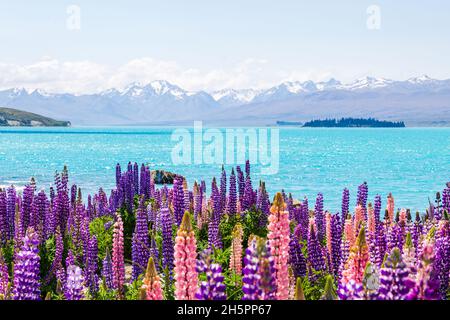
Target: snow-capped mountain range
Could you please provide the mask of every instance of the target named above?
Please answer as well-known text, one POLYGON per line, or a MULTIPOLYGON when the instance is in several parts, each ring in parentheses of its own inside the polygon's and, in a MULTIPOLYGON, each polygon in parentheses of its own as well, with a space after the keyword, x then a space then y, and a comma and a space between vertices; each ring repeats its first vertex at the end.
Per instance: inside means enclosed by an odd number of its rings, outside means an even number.
POLYGON ((450 80, 436 80, 424 75, 403 81, 397 81, 383 78, 365 77, 346 84, 334 79, 323 82, 304 81, 288 81, 267 89, 228 89, 211 92, 199 91, 194 92, 185 90, 164 80, 155 81, 145 84, 133 83, 123 89, 110 89, 99 93, 78 95, 66 93, 49 93, 39 89, 32 91, 17 88, 0 90, 0 106, 16 108, 54 118, 68 120, 77 125, 124 125, 175 124, 197 120, 202 120, 210 123, 228 125, 238 124, 269 125, 281 120, 305 121, 313 118, 350 116, 375 117, 390 120, 404 120, 407 124, 426 125, 450 125, 450 80))

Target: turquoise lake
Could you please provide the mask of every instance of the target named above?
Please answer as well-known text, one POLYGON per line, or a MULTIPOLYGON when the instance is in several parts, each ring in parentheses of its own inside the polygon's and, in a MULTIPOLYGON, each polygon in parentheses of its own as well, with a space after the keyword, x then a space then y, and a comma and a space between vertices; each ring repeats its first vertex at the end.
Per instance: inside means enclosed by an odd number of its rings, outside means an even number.
MULTIPOLYGON (((393 192, 396 207, 405 207, 423 212, 428 204, 428 197, 434 199, 436 191, 441 191, 450 180, 450 128, 417 128, 393 129, 367 128, 329 129, 279 128, 280 144, 280 161, 278 174, 261 176, 258 164, 252 167, 253 186, 257 185, 259 179, 264 180, 271 195, 282 189, 299 199, 307 196, 312 207, 318 191, 324 194, 325 208, 333 212, 339 211, 343 187, 349 187, 352 207, 355 203, 357 187, 364 181, 368 181, 370 202, 377 193, 382 196, 384 208, 387 194, 393 192)), ((158 168, 176 172, 187 177, 190 184, 195 180, 206 179, 209 192, 212 176, 219 177, 221 165, 173 165, 170 153, 176 144, 170 137, 175 128, 147 127, 110 127, 106 128, 81 127, 77 128, 0 128, 0 186, 13 184, 19 187, 27 183, 32 175, 40 188, 47 188, 52 183, 55 170, 61 171, 65 163, 69 167, 70 182, 80 186, 84 194, 93 193, 100 186, 109 191, 115 185, 115 165, 118 161, 124 167, 129 161, 149 164, 152 169, 158 168)), ((229 177, 231 166, 226 166, 229 177)))

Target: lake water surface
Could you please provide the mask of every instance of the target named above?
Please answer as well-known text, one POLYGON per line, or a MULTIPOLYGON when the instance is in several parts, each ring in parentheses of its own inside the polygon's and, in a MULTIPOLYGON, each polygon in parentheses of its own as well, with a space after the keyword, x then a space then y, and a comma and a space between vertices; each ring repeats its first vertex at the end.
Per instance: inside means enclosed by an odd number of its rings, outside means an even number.
MULTIPOLYGON (((334 212, 340 209, 341 194, 344 187, 349 187, 353 206, 356 196, 357 186, 367 180, 369 187, 369 199, 373 200, 375 194, 382 195, 384 208, 386 195, 391 191, 395 198, 397 207, 408 207, 422 212, 428 203, 428 197, 433 198, 436 191, 441 191, 450 179, 450 128, 415 128, 395 129, 368 128, 354 129, 318 128, 314 129, 294 128, 280 128, 280 162, 278 174, 261 176, 258 165, 253 166, 252 178, 255 187, 259 179, 263 179, 271 195, 282 188, 297 198, 309 197, 311 206, 317 193, 322 191, 326 208, 334 212)), ((39 186, 47 188, 53 181, 54 172, 63 168, 64 164, 68 165, 71 182, 81 187, 85 195, 93 192, 101 186, 109 191, 115 184, 115 165, 118 161, 124 166, 130 161, 149 164, 152 169, 161 168, 179 173, 187 177, 189 182, 206 179, 209 190, 211 178, 220 175, 220 165, 173 165, 171 153, 175 143, 170 139, 174 128, 148 127, 121 127, 81 128, 0 128, 0 185, 11 185, 23 186, 31 176, 35 177, 39 186)))

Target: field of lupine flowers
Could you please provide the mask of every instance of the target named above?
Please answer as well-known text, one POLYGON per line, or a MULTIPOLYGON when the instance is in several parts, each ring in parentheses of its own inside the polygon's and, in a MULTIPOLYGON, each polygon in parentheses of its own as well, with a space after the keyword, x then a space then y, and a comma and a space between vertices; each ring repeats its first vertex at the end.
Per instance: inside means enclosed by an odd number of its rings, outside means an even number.
POLYGON ((219 182, 214 178, 209 186, 203 180, 189 188, 185 179, 177 176, 173 185, 155 186, 148 166, 129 163, 125 170, 116 165, 116 187, 108 195, 100 188, 97 194, 84 198, 76 185, 70 185, 67 167, 55 176, 54 187, 39 191, 33 178, 20 193, 12 186, 0 191, 0 300, 78 300, 83 299, 106 300, 172 300, 318 300, 426 300, 447 299, 449 290, 450 252, 450 185, 436 195, 436 200, 425 204, 426 211, 412 214, 408 209, 396 209, 393 194, 387 195, 385 204, 377 194, 371 203, 368 198, 368 187, 365 182, 357 188, 357 208, 349 208, 350 190, 343 189, 341 213, 330 213, 323 208, 323 197, 320 192, 312 205, 306 198, 299 201, 281 191, 272 197, 267 193, 264 182, 252 183, 248 161, 243 169, 238 166, 228 174, 223 168, 219 182))

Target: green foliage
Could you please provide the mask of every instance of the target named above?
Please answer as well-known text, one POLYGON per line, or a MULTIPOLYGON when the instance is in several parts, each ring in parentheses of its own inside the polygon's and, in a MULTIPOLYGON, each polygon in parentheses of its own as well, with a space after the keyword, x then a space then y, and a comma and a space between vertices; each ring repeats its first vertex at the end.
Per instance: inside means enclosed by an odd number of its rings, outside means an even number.
POLYGON ((97 239, 98 245, 98 255, 100 264, 101 264, 106 255, 106 251, 109 250, 111 253, 112 247, 113 229, 114 229, 112 224, 108 229, 105 229, 105 224, 109 223, 113 223, 113 218, 110 216, 103 216, 94 219, 90 222, 89 229, 91 236, 95 235, 97 239))
POLYGON ((8 240, 0 249, 4 260, 5 262, 9 267, 9 272, 10 276, 13 272, 13 268, 12 267, 14 260, 14 244, 13 240, 8 240))
POLYGON ((167 300, 173 300, 175 299, 174 294, 174 286, 173 277, 170 273, 167 267, 164 270, 163 276, 162 283, 164 294, 164 298, 167 300))
POLYGON ((51 291, 48 291, 47 295, 48 299, 46 297, 46 300, 65 300, 65 297, 63 293, 61 287, 60 289, 60 284, 59 282, 56 286, 56 289, 51 291))
POLYGON ((125 284, 125 299, 128 300, 139 300, 140 296, 140 289, 142 285, 142 276, 139 276, 136 280, 129 284, 125 284))
POLYGON ((208 248, 208 228, 206 223, 204 224, 203 224, 201 229, 195 228, 195 232, 196 234, 198 251, 200 251, 200 252, 207 248, 208 248))
POLYGON ((109 290, 106 285, 104 279, 102 279, 101 283, 100 281, 99 291, 97 292, 96 299, 99 300, 116 300, 117 298, 117 291, 115 290, 109 290))
MULTIPOLYGON (((52 236, 39 246, 40 266, 40 278, 46 281, 48 277, 51 270, 52 263, 54 259, 56 248, 56 241, 54 236, 52 236)), ((49 282, 43 281, 42 284, 41 290, 44 296, 46 293, 51 292, 55 289, 56 283, 54 276, 49 282)))
POLYGON ((229 247, 228 247, 224 249, 214 248, 212 252, 212 258, 215 264, 216 263, 217 263, 221 265, 224 270, 228 269, 229 265, 230 256, 230 252, 231 248, 229 247))
POLYGON ((326 283, 326 276, 327 275, 322 272, 318 272, 314 270, 311 271, 315 274, 313 276, 316 280, 312 282, 308 279, 312 277, 304 277, 302 280, 302 285, 306 301, 307 300, 318 300, 323 296, 326 283))
POLYGON ((250 235, 255 235, 264 238, 267 236, 267 229, 266 225, 261 226, 259 220, 266 217, 260 217, 264 214, 259 210, 253 207, 251 209, 245 212, 242 221, 243 229, 244 233, 243 238, 243 244, 247 243, 250 235))
MULTIPOLYGON (((64 247, 65 249, 63 257, 64 256, 63 260, 64 259, 66 258, 69 250, 72 250, 74 257, 82 257, 83 255, 83 250, 82 246, 77 246, 73 243, 73 239, 71 235, 70 234, 66 234, 64 237, 64 247)), ((78 259, 75 259, 75 264, 78 265, 82 268, 83 266, 79 263, 78 259)))
POLYGON ((226 248, 230 247, 233 238, 232 233, 234 226, 238 223, 240 219, 239 215, 230 216, 228 215, 224 215, 221 220, 219 226, 219 232, 221 236, 223 247, 226 248))
MULTIPOLYGON (((126 259, 131 259, 131 253, 132 235, 134 231, 135 221, 136 220, 134 212, 129 213, 126 209, 124 205, 119 211, 119 213, 121 217, 123 222, 124 232, 124 255, 126 259)), ((136 205, 133 207, 136 208, 136 205)))
POLYGON ((321 298, 323 300, 337 300, 337 296, 336 291, 334 284, 334 280, 333 276, 328 274, 325 278, 326 284, 325 283, 324 293, 321 298))
POLYGON ((242 289, 242 276, 237 274, 232 270, 226 269, 223 270, 224 279, 224 283, 226 287, 226 291, 227 299, 230 300, 241 300, 243 294, 242 289))

